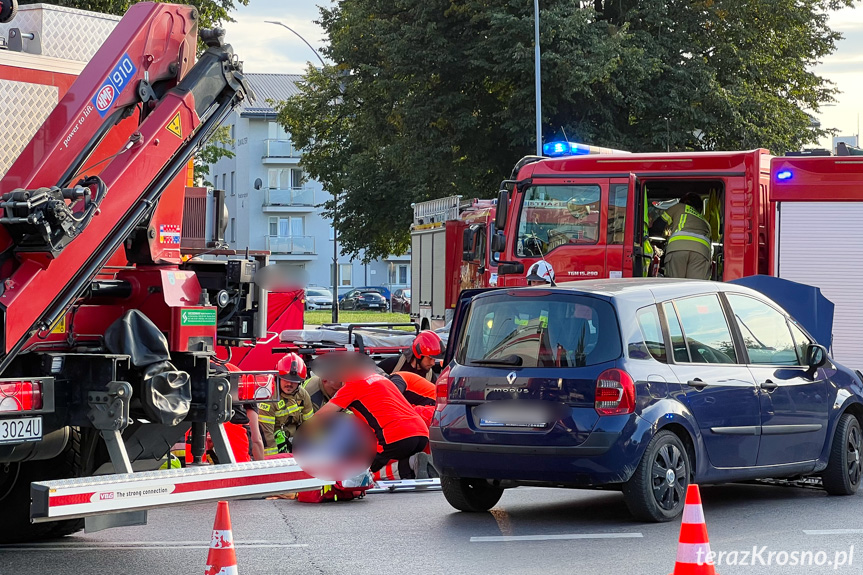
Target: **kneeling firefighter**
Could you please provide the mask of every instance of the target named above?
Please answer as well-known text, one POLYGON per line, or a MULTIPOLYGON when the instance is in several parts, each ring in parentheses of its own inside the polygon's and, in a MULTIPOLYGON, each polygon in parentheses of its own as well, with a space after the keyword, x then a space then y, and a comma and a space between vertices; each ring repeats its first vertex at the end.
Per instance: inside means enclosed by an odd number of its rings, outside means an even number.
POLYGON ((299 427, 313 415, 314 409, 309 393, 300 385, 307 377, 307 368, 302 358, 297 353, 288 353, 277 364, 280 399, 276 404, 262 403, 258 404, 260 424, 265 446, 265 456, 291 452, 291 439, 299 427))

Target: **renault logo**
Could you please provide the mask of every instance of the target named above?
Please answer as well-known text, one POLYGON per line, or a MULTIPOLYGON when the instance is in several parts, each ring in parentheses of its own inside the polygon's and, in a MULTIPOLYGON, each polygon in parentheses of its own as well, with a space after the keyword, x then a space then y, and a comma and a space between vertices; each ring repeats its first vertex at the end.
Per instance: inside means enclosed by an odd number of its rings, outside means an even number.
POLYGON ((512 370, 506 377, 507 382, 508 382, 511 386, 517 377, 516 373, 512 370))

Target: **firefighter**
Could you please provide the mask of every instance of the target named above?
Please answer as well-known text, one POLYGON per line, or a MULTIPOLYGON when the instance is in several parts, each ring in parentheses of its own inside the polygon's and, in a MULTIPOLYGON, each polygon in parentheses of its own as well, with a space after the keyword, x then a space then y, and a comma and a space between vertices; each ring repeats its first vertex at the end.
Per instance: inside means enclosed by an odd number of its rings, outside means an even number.
POLYGON ((259 403, 259 420, 265 445, 265 455, 269 456, 291 451, 291 440, 300 426, 314 414, 312 402, 307 391, 300 386, 307 376, 307 369, 302 358, 297 353, 287 353, 277 364, 280 397, 278 403, 259 403))
POLYGON ((444 347, 441 339, 435 331, 425 330, 418 334, 412 343, 410 348, 398 356, 381 361, 377 366, 387 374, 391 374, 400 371, 415 373, 433 382, 436 380, 436 374, 431 370, 443 355, 444 347))
POLYGON ((417 475, 412 467, 411 457, 421 453, 428 445, 429 428, 392 381, 374 372, 373 367, 361 365, 360 360, 351 360, 349 367, 340 371, 330 368, 321 375, 326 381, 336 381, 338 390, 329 402, 318 410, 316 418, 348 409, 369 426, 377 439, 379 447, 370 467, 371 472, 376 472, 393 460, 398 460, 398 470, 400 479, 415 479, 417 475))
POLYGON ((711 228, 706 218, 702 215, 703 201, 697 194, 688 193, 676 204, 667 209, 663 215, 663 219, 670 224, 671 232, 666 248, 665 261, 665 276, 674 278, 711 279, 711 259, 712 255, 711 228))

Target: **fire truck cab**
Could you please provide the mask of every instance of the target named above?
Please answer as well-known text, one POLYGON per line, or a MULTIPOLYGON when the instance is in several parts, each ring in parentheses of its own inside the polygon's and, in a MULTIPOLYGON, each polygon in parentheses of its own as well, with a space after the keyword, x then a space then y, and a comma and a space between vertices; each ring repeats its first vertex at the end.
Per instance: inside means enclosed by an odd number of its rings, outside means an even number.
POLYGON ((661 252, 666 240, 666 226, 662 224, 661 211, 688 193, 696 193, 703 199, 717 230, 713 235, 712 280, 728 280, 771 271, 772 212, 769 197, 771 157, 766 149, 749 151, 655 154, 586 155, 557 158, 534 158, 522 166, 513 180, 504 181, 498 200, 496 227, 502 231, 493 238, 492 252, 499 252, 498 281, 501 286, 526 285, 526 274, 532 264, 543 259, 554 269, 557 281, 604 278, 638 277, 656 273, 652 256, 644 250, 645 240, 661 252))

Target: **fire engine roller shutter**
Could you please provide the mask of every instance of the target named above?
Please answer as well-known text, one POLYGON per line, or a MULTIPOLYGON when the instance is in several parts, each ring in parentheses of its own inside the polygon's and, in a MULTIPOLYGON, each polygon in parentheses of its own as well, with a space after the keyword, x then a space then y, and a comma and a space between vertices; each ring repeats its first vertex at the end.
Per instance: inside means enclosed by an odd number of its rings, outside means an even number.
POLYGON ((863 225, 863 202, 783 202, 779 204, 777 237, 778 257, 778 277, 820 288, 823 295, 835 304, 832 353, 836 360, 849 368, 863 369, 863 274, 863 225))
POLYGON ((432 315, 436 318, 443 318, 445 311, 446 301, 446 286, 447 282, 446 265, 447 250, 445 229, 442 229, 434 235, 434 257, 432 263, 432 315))
POLYGON ((411 280, 412 294, 410 306, 410 314, 415 315, 419 313, 419 302, 420 288, 417 281, 422 277, 421 271, 421 240, 419 235, 412 235, 411 242, 411 280))

